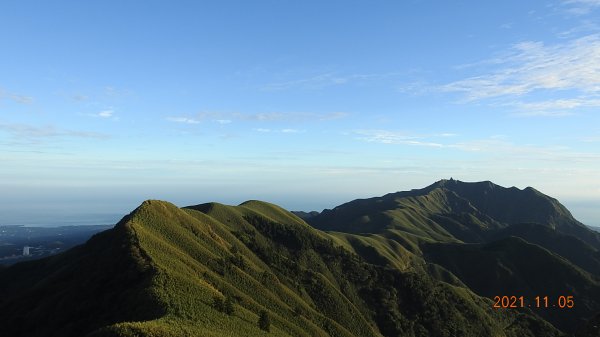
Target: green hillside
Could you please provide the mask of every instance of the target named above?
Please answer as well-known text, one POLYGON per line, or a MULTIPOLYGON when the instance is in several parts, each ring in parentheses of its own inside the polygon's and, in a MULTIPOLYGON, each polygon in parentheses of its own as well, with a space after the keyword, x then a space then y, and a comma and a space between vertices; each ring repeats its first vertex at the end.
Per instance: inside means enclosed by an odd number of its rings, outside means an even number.
POLYGON ((423 247, 427 260, 440 265, 449 270, 476 293, 489 298, 496 296, 523 296, 531 301, 537 296, 556 298, 560 296, 573 296, 577 301, 575 308, 565 309, 557 308, 535 309, 536 313, 564 331, 574 331, 580 323, 578 317, 591 317, 595 313, 600 311, 600 284, 587 272, 575 266, 567 260, 537 245, 528 242, 518 237, 508 237, 508 238, 486 244, 428 244, 423 247))
POLYGON ((596 249, 600 249, 600 233, 594 232, 572 217, 571 213, 555 199, 545 195, 530 187, 520 190, 515 187, 507 188, 488 182, 467 183, 452 179, 439 181, 427 187, 406 192, 391 193, 381 197, 354 200, 306 219, 311 225, 322 230, 355 233, 380 233, 386 230, 395 229, 437 242, 484 242, 498 230, 513 224, 534 223, 549 227, 560 233, 574 236, 587 243, 596 249))
POLYGON ((504 224, 535 223, 545 225, 559 232, 577 237, 596 248, 600 250, 600 234, 591 230, 573 217, 566 207, 557 200, 538 191, 530 186, 522 190, 515 187, 507 188, 488 182, 467 183, 456 180, 442 180, 424 189, 443 188, 453 192, 465 199, 481 212, 504 224))
POLYGON ((568 261, 594 275, 600 277, 598 274, 600 270, 600 251, 591 246, 575 236, 563 234, 549 227, 537 224, 517 224, 510 226, 495 233, 493 239, 496 240, 513 236, 521 238, 527 241, 538 245, 550 251, 567 259, 568 261))
POLYGON ((522 189, 501 187, 490 182, 467 183, 451 179, 442 180, 422 189, 392 193, 379 197, 351 201, 307 218, 311 225, 327 231, 370 262, 427 274, 438 280, 457 285, 464 284, 481 296, 511 295, 526 296, 537 294, 554 295, 561 293, 577 294, 582 301, 576 309, 565 312, 535 311, 540 315, 565 331, 572 332, 584 321, 600 311, 600 294, 597 289, 600 278, 600 243, 598 235, 572 217, 569 211, 556 200, 532 188, 522 189), (552 280, 552 286, 548 286, 546 279, 552 280))
MULTIPOLYGON (((16 265, 0 272, 0 325, 3 336, 274 336, 434 336, 552 336, 560 334, 553 327, 526 311, 496 311, 491 308, 491 301, 476 295, 468 289, 435 280, 426 273, 402 271, 394 265, 370 262, 354 253, 381 240, 377 237, 365 238, 359 243, 315 230, 294 215, 274 205, 256 201, 247 202, 237 207, 211 203, 182 209, 163 201, 147 201, 110 230, 96 235, 86 244, 59 256, 16 265), (268 317, 268 332, 259 327, 259 316, 268 317)), ((414 254, 398 246, 386 252, 392 260, 403 261, 414 254)))

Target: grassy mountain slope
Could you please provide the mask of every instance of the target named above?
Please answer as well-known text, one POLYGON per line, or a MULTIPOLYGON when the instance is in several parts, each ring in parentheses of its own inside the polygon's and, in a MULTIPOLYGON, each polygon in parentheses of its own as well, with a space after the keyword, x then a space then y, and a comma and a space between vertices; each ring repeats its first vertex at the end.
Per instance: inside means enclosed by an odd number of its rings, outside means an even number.
POLYGON ((600 234, 591 230, 572 217, 571 213, 555 199, 545 195, 530 187, 521 190, 514 187, 507 188, 488 182, 467 183, 451 179, 439 181, 427 187, 406 192, 396 192, 380 197, 354 200, 306 219, 311 225, 322 230, 355 233, 380 233, 386 230, 393 229, 419 236, 427 240, 439 242, 484 242, 496 231, 510 225, 525 223, 535 223, 550 227, 560 233, 574 236, 595 248, 600 250, 600 234))
POLYGON ((395 230, 417 236, 423 240, 440 242, 477 241, 482 239, 482 234, 489 230, 502 227, 502 225, 477 210, 469 202, 450 191, 440 188, 429 190, 414 190, 410 192, 399 192, 376 198, 354 200, 330 210, 325 210, 319 214, 307 220, 313 226, 323 230, 354 233, 381 233, 387 230, 395 230))
POLYGON ((556 200, 532 188, 522 189, 501 187, 490 182, 466 183, 452 180, 442 180, 422 189, 388 194, 382 197, 354 200, 306 219, 310 224, 346 241, 346 245, 372 262, 399 268, 408 267, 420 272, 427 271, 433 278, 457 285, 464 283, 483 296, 543 294, 551 290, 580 294, 584 304, 571 314, 557 313, 543 314, 552 322, 570 331, 584 319, 599 310, 600 297, 596 295, 597 282, 600 277, 600 236, 573 218, 569 211, 556 200), (547 288, 536 273, 537 265, 545 265, 543 275, 555 281, 553 287, 547 288), (397 248, 398 243, 408 254, 391 254, 395 251, 404 252, 397 248), (529 262, 532 266, 525 266, 523 260, 529 262), (509 237, 517 237, 523 240, 514 240, 509 237), (368 249, 363 247, 368 240, 368 249), (488 247, 498 247, 494 251, 488 247))
POLYGON ((590 320, 576 332, 575 337, 595 337, 600 336, 600 314, 598 314, 590 320))
POLYGON ((127 216, 114 229, 96 235, 84 245, 55 256, 39 260, 17 264, 0 272, 0 336, 70 336, 83 335, 88 332, 121 321, 134 321, 149 320, 162 316, 165 311, 163 305, 150 288, 156 270, 149 257, 139 247, 138 239, 127 216))
MULTIPOLYGON (((393 266, 370 263, 353 252, 357 250, 351 239, 334 236, 313 229, 296 216, 272 204, 253 201, 235 207, 212 203, 182 209, 163 201, 146 201, 111 230, 94 236, 88 243, 64 254, 47 259, 15 265, 0 272, 0 335, 21 336, 267 336, 454 336, 552 336, 560 334, 553 327, 526 311, 496 311, 491 309, 491 302, 464 288, 437 281, 424 273, 402 272, 393 266), (257 323, 262 310, 271 318, 270 333, 260 330, 257 323)), ((411 256, 406 250, 396 246, 388 255, 411 256)), ((381 239, 375 237, 360 239, 365 247, 381 239)))
POLYGON ((550 308, 546 309, 535 309, 537 313, 565 331, 574 331, 582 317, 588 318, 600 310, 600 284, 587 272, 575 266, 564 258, 541 247, 517 237, 510 237, 485 244, 427 244, 422 247, 427 260, 443 266, 457 276, 471 289, 480 295, 492 298, 496 296, 523 296, 531 302, 537 296, 548 296, 555 299, 559 296, 574 296, 577 305, 571 309, 550 308))
POLYGON ((565 258, 575 265, 598 277, 600 272, 600 252, 592 246, 573 236, 560 233, 547 226, 536 224, 517 224, 510 226, 495 233, 493 239, 496 240, 513 236, 521 238, 531 243, 536 244, 544 248, 565 258))
POLYGON ((456 180, 441 180, 423 190, 443 188, 453 192, 469 201, 474 207, 498 221, 509 224, 522 223, 542 223, 552 227, 569 226, 576 223, 568 210, 555 199, 545 195, 531 187, 521 190, 515 187, 505 188, 488 181, 472 183, 467 183, 456 180))
POLYGON ((531 187, 520 190, 514 187, 506 188, 496 185, 490 182, 467 183, 454 180, 442 180, 425 189, 443 187, 466 199, 479 210, 500 222, 508 224, 529 223, 534 223, 546 225, 561 233, 575 236, 596 248, 600 250, 600 234, 592 231, 573 217, 566 207, 557 200, 542 193, 531 187))

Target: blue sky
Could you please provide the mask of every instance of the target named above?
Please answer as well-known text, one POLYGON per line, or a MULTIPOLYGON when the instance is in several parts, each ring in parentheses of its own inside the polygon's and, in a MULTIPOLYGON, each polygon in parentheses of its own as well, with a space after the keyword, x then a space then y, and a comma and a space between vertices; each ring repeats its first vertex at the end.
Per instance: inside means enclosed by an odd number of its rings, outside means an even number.
POLYGON ((117 218, 148 198, 169 200, 181 206, 211 201, 235 204, 248 199, 265 199, 293 210, 321 210, 352 199, 423 187, 439 179, 452 177, 466 181, 491 180, 503 186, 534 187, 564 202, 583 223, 600 226, 600 0, 558 0, 554 1, 149 1, 2 1, 0 13, 0 223, 59 222, 68 218, 117 218))

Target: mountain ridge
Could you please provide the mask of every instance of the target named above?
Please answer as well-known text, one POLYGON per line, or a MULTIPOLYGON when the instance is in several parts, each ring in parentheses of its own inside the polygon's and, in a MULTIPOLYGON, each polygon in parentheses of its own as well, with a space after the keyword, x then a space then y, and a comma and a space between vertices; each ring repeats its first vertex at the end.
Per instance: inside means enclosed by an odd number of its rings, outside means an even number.
MULTIPOLYGON (((378 221, 376 225, 365 219, 361 222, 356 216, 363 216, 363 209, 368 208, 371 212, 371 216, 382 220, 391 210, 398 210, 399 206, 410 211, 410 205, 417 204, 430 211, 426 218, 433 215, 442 216, 453 206, 459 210, 453 213, 465 213, 466 208, 471 207, 475 210, 466 210, 466 213, 472 213, 477 219, 490 224, 496 229, 519 223, 536 223, 548 226, 562 233, 576 236, 600 250, 600 234, 594 232, 575 219, 567 209, 555 199, 545 195, 531 187, 520 189, 515 187, 505 188, 488 181, 467 183, 450 178, 438 181, 424 188, 408 191, 389 193, 381 197, 354 200, 324 211, 306 220, 318 229, 351 232, 378 232, 395 226, 393 222, 378 221), (343 218, 339 219, 341 213, 343 218), (386 226, 381 226, 383 222, 386 226)), ((473 222, 470 230, 476 229, 478 220, 473 222)), ((420 216, 415 212, 411 212, 410 217, 420 216)), ((479 235, 483 235, 485 231, 482 227, 479 235)), ((443 228, 448 227, 438 223, 443 228)))
MULTIPOLYGON (((493 310, 489 292, 495 288, 480 289, 472 283, 482 281, 465 275, 465 266, 454 263, 470 253, 476 259, 487 255, 489 275, 498 269, 495 261, 518 266, 512 250, 524 249, 535 253, 539 262, 574 272, 555 280, 555 289, 571 281, 578 295, 595 294, 598 284, 591 272, 596 265, 596 248, 569 234, 557 233, 552 227, 536 224, 531 231, 496 221, 455 192, 437 186, 425 194, 421 189, 364 200, 353 216, 361 220, 351 225, 370 224, 373 233, 320 231, 289 211, 271 203, 250 200, 236 206, 208 203, 180 208, 169 202, 154 200, 145 201, 110 230, 96 235, 85 244, 61 255, 0 270, 0 329, 0 335, 37 337, 59 335, 104 337, 205 335, 210 336, 266 336, 257 323, 263 310, 271 318, 270 336, 452 336, 459 333, 465 336, 563 336, 552 324, 570 333, 576 329, 578 320, 593 316, 598 304, 594 299, 576 298, 586 303, 576 315, 540 312, 528 309, 493 310), (432 257, 436 251, 444 252, 453 247, 457 258, 449 261, 432 257), (574 242, 576 248, 571 257, 560 249, 574 242), (532 236, 537 230, 535 226, 543 226, 544 236, 532 236), (228 302, 232 311, 218 304, 228 302)), ((514 267, 524 280, 534 277, 526 268, 514 267)))

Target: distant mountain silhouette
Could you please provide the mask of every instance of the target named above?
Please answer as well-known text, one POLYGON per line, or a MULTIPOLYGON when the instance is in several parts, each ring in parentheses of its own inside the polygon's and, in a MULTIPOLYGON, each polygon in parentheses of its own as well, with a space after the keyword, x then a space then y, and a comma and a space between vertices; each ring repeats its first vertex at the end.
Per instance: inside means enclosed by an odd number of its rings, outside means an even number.
POLYGON ((306 220, 317 229, 357 233, 377 233, 392 229, 398 229, 436 240, 444 239, 451 241, 456 238, 466 242, 482 242, 496 230, 515 224, 526 223, 535 223, 549 227, 560 233, 572 235, 600 250, 600 234, 592 231, 574 218, 568 210, 556 200, 530 187, 521 190, 515 187, 505 188, 488 181, 472 183, 444 179, 422 189, 387 194, 382 197, 355 200, 336 207, 332 210, 325 210, 318 215, 306 220))
POLYGON ((316 216, 319 215, 319 212, 315 211, 306 212, 304 211, 294 211, 290 212, 302 219, 305 220, 316 216))

